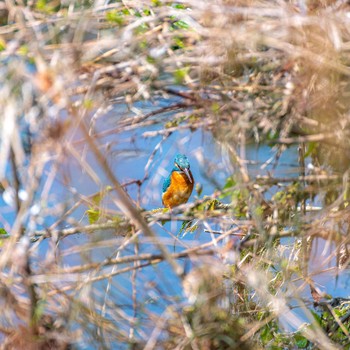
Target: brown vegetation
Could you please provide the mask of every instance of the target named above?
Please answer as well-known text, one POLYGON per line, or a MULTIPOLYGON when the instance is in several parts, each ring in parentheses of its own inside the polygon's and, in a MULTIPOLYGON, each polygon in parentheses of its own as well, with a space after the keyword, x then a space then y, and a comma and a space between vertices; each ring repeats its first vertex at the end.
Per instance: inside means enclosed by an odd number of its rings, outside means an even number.
POLYGON ((160 0, 110 1, 44 1, 6 0, 0 7, 0 178, 2 187, 0 277, 1 304, 0 329, 4 349, 20 348, 65 349, 74 344, 103 348, 128 345, 135 349, 218 349, 307 348, 333 349, 349 347, 349 300, 327 295, 317 283, 317 278, 325 272, 334 284, 346 271, 349 261, 349 145, 350 5, 345 1, 204 1, 169 2, 160 0), (161 169, 162 149, 168 147, 175 134, 178 141, 196 131, 212 138, 218 157, 212 160, 198 151, 193 152, 201 171, 216 186, 210 197, 201 197, 201 188, 192 202, 169 211, 141 209, 151 197, 157 165, 161 169), (138 140, 154 144, 140 178, 121 178, 119 166, 130 155, 138 140), (269 146, 273 157, 251 169, 247 148, 269 146), (276 171, 286 151, 292 152, 298 160, 290 176, 279 176, 276 171), (214 177, 224 166, 227 179, 220 184, 214 177), (191 241, 178 239, 179 230, 194 235, 191 241), (81 183, 92 191, 81 193, 74 187, 81 183), (125 139, 129 147, 121 148, 125 139), (175 225, 184 222, 182 229, 175 225))

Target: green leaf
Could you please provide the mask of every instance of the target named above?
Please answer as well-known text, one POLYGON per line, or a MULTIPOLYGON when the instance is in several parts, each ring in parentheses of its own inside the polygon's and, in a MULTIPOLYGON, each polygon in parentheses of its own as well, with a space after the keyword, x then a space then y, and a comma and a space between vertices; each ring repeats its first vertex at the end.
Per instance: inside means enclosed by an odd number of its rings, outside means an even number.
POLYGON ((121 26, 123 25, 125 21, 124 18, 119 11, 114 10, 112 11, 108 11, 106 14, 106 20, 109 22, 115 23, 119 26, 121 26))
POLYGON ((303 336, 299 334, 296 334, 294 337, 296 342, 296 346, 297 345, 299 349, 305 349, 308 345, 308 339, 307 339, 303 336))
POLYGON ((156 62, 155 58, 151 57, 152 56, 147 56, 146 61, 147 59, 147 62, 151 64, 155 64, 156 62))
POLYGON ((36 3, 36 9, 39 10, 44 10, 46 6, 47 2, 46 4, 46 0, 38 0, 36 3))
POLYGON ((100 218, 101 213, 100 210, 88 209, 86 212, 87 217, 88 215, 89 223, 92 224, 93 224, 97 222, 100 218))
MULTIPOLYGON (((140 49, 143 50, 147 49, 149 44, 147 40, 143 40, 138 43, 140 44, 138 44, 140 49)), ((154 58, 153 60, 155 61, 154 58)), ((149 55, 148 57, 150 57, 149 55)), ((152 63, 151 61, 150 63, 152 63)))
POLYGON ((93 205, 89 207, 89 209, 85 212, 88 217, 90 225, 91 224, 93 224, 97 222, 101 217, 101 212, 99 208, 101 202, 106 195, 112 190, 112 186, 106 186, 106 188, 104 189, 92 196, 91 200, 93 204, 93 205))
POLYGON ((92 198, 93 203, 97 206, 98 205, 100 204, 103 199, 112 189, 112 187, 111 186, 107 186, 107 187, 99 192, 96 193, 92 198))
POLYGON ((190 68, 188 67, 178 68, 174 73, 174 78, 176 83, 178 84, 182 84, 184 82, 185 78, 188 74, 190 68))
POLYGON ((237 182, 235 181, 233 177, 229 177, 226 181, 225 186, 224 184, 223 190, 231 188, 235 186, 236 186, 237 182))
POLYGON ((262 330, 260 333, 260 337, 263 344, 266 344, 274 338, 273 333, 272 331, 271 333, 271 329, 270 325, 266 325, 262 330))
POLYGON ((4 228, 0 228, 0 235, 7 235, 8 234, 6 230, 4 228))
POLYGON ((6 48, 6 41, 0 38, 0 51, 4 51, 6 48))
POLYGON ((163 3, 159 0, 151 0, 152 6, 157 7, 161 6, 162 4, 163 3))
POLYGON ((172 28, 175 29, 189 29, 189 25, 184 21, 183 20, 179 20, 177 21, 172 24, 172 28))
POLYGON ((312 314, 315 320, 318 324, 322 326, 322 319, 320 315, 312 310, 309 311, 312 313, 312 314))
POLYGON ((201 183, 200 183, 196 183, 195 189, 198 196, 199 198, 202 193, 203 189, 203 187, 201 183))
POLYGON ((170 128, 178 126, 181 123, 186 120, 186 117, 184 116, 182 117, 180 117, 173 120, 171 120, 166 123, 165 123, 164 127, 166 128, 170 128))
POLYGON ((36 305, 33 316, 32 322, 36 323, 35 324, 40 320, 44 313, 45 309, 46 301, 44 300, 39 300, 36 305))
POLYGON ((131 15, 131 13, 129 9, 125 8, 121 10, 121 13, 125 15, 131 15))
POLYGON ((261 218, 263 216, 264 210, 262 206, 256 206, 258 207, 254 208, 254 213, 257 217, 261 218))
POLYGON ((165 213, 169 211, 169 210, 170 209, 166 208, 161 207, 163 208, 158 208, 150 210, 150 214, 165 213))
POLYGON ((190 225, 192 224, 192 220, 190 221, 184 221, 177 236, 181 236, 179 235, 187 233, 189 232, 192 233, 198 229, 198 225, 190 225))
POLYGON ((213 102, 211 106, 211 110, 215 113, 219 112, 220 108, 221 107, 219 103, 215 102, 213 102))
POLYGON ((183 4, 176 4, 176 3, 172 5, 173 8, 178 9, 186 9, 187 7, 183 4))
POLYGON ((28 45, 24 44, 25 45, 21 45, 18 50, 18 54, 21 55, 25 56, 28 55, 29 51, 29 49, 28 45))
POLYGON ((136 35, 142 34, 148 31, 149 30, 149 26, 145 23, 142 23, 141 25, 136 28, 134 32, 135 32, 136 35))
POLYGON ((274 141, 278 139, 279 137, 279 133, 276 131, 270 130, 272 131, 268 132, 267 137, 267 141, 274 141))
MULTIPOLYGON (((169 208, 160 208, 155 210, 160 210, 164 213, 165 213, 169 212, 169 208)), ((162 220, 161 223, 162 226, 164 226, 167 221, 168 220, 162 220)))
POLYGON ((93 109, 94 105, 94 103, 92 99, 86 98, 88 99, 84 99, 83 103, 84 109, 85 107, 88 111, 89 110, 93 109))
POLYGON ((217 205, 218 201, 217 199, 211 199, 213 200, 209 200, 207 204, 207 210, 211 211, 215 210, 217 205))
POLYGON ((174 50, 181 49, 185 48, 185 43, 182 38, 178 37, 174 37, 173 39, 173 43, 172 48, 174 50))
MULTIPOLYGON (((55 7, 55 6, 51 4, 51 1, 43 0, 38 0, 35 5, 36 10, 49 14, 54 12, 56 8, 58 9, 59 7, 55 7)), ((52 2, 53 4, 56 2, 52 2)))
POLYGON ((315 142, 309 142, 307 148, 307 149, 305 153, 305 157, 308 157, 313 154, 315 149, 316 149, 317 143, 315 142))

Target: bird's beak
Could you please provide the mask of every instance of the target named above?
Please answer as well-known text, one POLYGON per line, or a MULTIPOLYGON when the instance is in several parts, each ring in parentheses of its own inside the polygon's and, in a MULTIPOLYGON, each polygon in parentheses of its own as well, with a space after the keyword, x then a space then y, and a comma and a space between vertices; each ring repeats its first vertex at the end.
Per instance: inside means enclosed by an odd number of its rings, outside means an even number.
POLYGON ((186 175, 191 183, 193 182, 191 176, 189 169, 185 168, 182 169, 182 170, 186 175))

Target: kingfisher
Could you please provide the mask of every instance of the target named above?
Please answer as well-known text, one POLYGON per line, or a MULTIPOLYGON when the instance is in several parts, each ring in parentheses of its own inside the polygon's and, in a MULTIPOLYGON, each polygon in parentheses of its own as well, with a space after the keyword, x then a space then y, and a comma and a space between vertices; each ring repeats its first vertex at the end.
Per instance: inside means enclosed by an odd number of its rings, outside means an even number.
POLYGON ((194 180, 190 168, 190 164, 188 159, 185 155, 181 154, 177 154, 174 160, 174 167, 167 178, 164 180, 163 187, 162 202, 164 206, 170 209, 179 205, 187 202, 192 192, 194 184, 194 180))

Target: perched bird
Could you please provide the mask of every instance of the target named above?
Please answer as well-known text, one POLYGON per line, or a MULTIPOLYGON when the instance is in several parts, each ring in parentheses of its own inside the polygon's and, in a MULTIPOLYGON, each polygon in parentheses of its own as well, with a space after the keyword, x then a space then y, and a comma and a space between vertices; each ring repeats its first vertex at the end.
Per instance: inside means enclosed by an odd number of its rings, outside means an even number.
POLYGON ((165 180, 163 184, 163 188, 162 201, 164 206, 168 208, 172 208, 187 202, 192 192, 194 184, 194 180, 190 168, 190 164, 188 159, 185 155, 181 154, 177 154, 174 160, 174 167, 169 175, 165 180))

